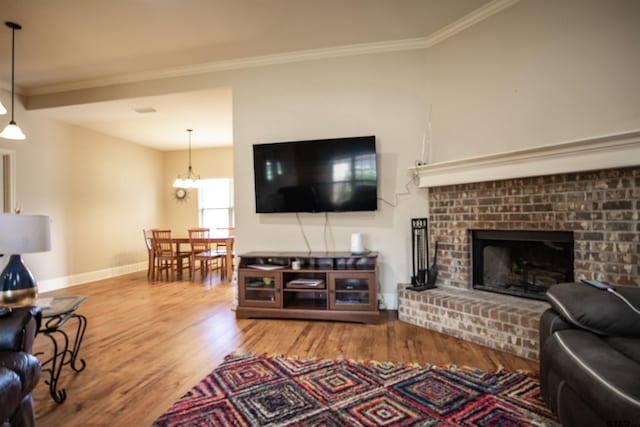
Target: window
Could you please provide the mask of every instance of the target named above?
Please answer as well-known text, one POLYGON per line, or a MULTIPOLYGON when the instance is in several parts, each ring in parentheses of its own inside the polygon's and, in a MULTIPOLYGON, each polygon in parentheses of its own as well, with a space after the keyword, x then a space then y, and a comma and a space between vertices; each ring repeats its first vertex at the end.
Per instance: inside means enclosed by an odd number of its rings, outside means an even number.
POLYGON ((233 192, 233 183, 231 178, 221 178, 219 179, 207 179, 201 180, 202 185, 199 191, 199 198, 200 226, 210 228, 210 230, 222 229, 234 227, 233 192))
POLYGON ((358 155, 336 160, 333 165, 332 176, 333 186, 332 203, 337 205, 349 201, 352 197, 353 189, 360 185, 375 185, 376 181, 375 171, 376 167, 376 158, 375 154, 366 154, 362 155, 358 155))

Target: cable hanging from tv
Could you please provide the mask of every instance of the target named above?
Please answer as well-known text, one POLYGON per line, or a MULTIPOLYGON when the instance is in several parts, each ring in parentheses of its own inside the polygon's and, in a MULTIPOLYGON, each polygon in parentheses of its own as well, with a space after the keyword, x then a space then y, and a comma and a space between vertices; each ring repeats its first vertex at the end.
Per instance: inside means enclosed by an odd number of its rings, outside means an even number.
POLYGON ((309 242, 305 233, 304 230, 303 226, 300 219, 299 214, 300 213, 296 212, 296 218, 298 223, 303 237, 309 253, 313 252, 312 251, 309 242))
MULTIPOLYGON (((395 193, 394 198, 394 202, 392 203, 388 201, 381 197, 377 199, 381 201, 392 207, 398 207, 398 196, 407 196, 411 194, 409 187, 410 183, 414 183, 417 187, 416 180, 419 176, 417 170, 418 169, 414 169, 411 176, 410 180, 406 182, 405 187, 406 191, 401 193, 395 193)), ((415 166, 419 166, 419 161, 416 161, 415 166)))

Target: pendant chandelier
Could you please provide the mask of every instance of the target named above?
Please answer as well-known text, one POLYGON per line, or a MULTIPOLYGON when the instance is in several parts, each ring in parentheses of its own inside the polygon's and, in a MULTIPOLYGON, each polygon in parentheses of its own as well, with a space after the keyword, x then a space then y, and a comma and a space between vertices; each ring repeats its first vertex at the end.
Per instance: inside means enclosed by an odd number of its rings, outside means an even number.
POLYGON ((191 135, 192 129, 187 129, 189 136, 189 147, 188 152, 189 160, 188 171, 185 178, 179 175, 174 182, 173 185, 174 188, 186 188, 184 189, 193 188, 199 188, 201 184, 200 180, 200 176, 195 174, 193 171, 191 163, 191 135))
POLYGON ((0 134, 0 137, 8 139, 19 140, 23 140, 27 138, 22 131, 17 125, 14 119, 15 106, 14 108, 15 88, 14 78, 15 70, 15 30, 19 30, 22 28, 19 24, 12 22, 6 22, 5 24, 12 29, 12 58, 11 81, 11 119, 9 123, 0 134))

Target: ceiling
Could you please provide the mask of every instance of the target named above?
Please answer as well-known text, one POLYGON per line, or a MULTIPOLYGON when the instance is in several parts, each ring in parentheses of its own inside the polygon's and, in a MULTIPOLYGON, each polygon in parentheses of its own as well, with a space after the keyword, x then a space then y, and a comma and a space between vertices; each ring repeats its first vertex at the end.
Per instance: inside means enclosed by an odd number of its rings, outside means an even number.
POLYGON ((120 100, 60 107, 34 111, 33 114, 42 115, 108 135, 165 151, 188 148, 188 137, 187 128, 194 129, 191 136, 193 149, 201 148, 232 145, 233 138, 232 127, 232 96, 231 87, 213 89, 140 98, 129 98, 120 100), (148 112, 149 108, 155 111, 148 112))
MULTIPOLYGON (((54 93, 72 89, 98 86, 107 79, 137 76, 198 65, 208 65, 234 60, 296 52, 428 37, 488 4, 488 0, 83 0, 0 0, 0 20, 18 22, 24 28, 16 33, 16 85, 18 92, 26 95, 54 93)), ((193 127, 193 148, 232 144, 231 87, 211 90, 52 108, 37 112, 63 121, 162 150, 185 149, 187 141, 186 128, 193 127), (134 109, 154 108, 157 112, 140 114, 134 109)), ((0 30, 0 87, 7 90, 10 86, 11 30, 4 26, 0 30)))

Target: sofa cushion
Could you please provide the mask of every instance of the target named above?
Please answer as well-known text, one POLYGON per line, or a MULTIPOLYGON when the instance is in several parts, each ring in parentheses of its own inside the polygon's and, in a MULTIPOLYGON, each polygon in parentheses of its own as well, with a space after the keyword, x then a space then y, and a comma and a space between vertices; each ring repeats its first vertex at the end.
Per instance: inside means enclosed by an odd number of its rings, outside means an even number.
MULTIPOLYGON (((566 320, 581 328, 601 335, 631 337, 640 337, 640 315, 632 309, 618 296, 610 292, 598 289, 582 283, 564 283, 550 287, 547 293, 548 300, 556 312, 566 320)), ((614 286, 615 290, 636 308, 640 310, 640 288, 628 286, 614 286)))
POLYGON ((637 338, 619 337, 603 337, 603 339, 607 344, 620 353, 639 364, 640 364, 640 342, 637 338))

